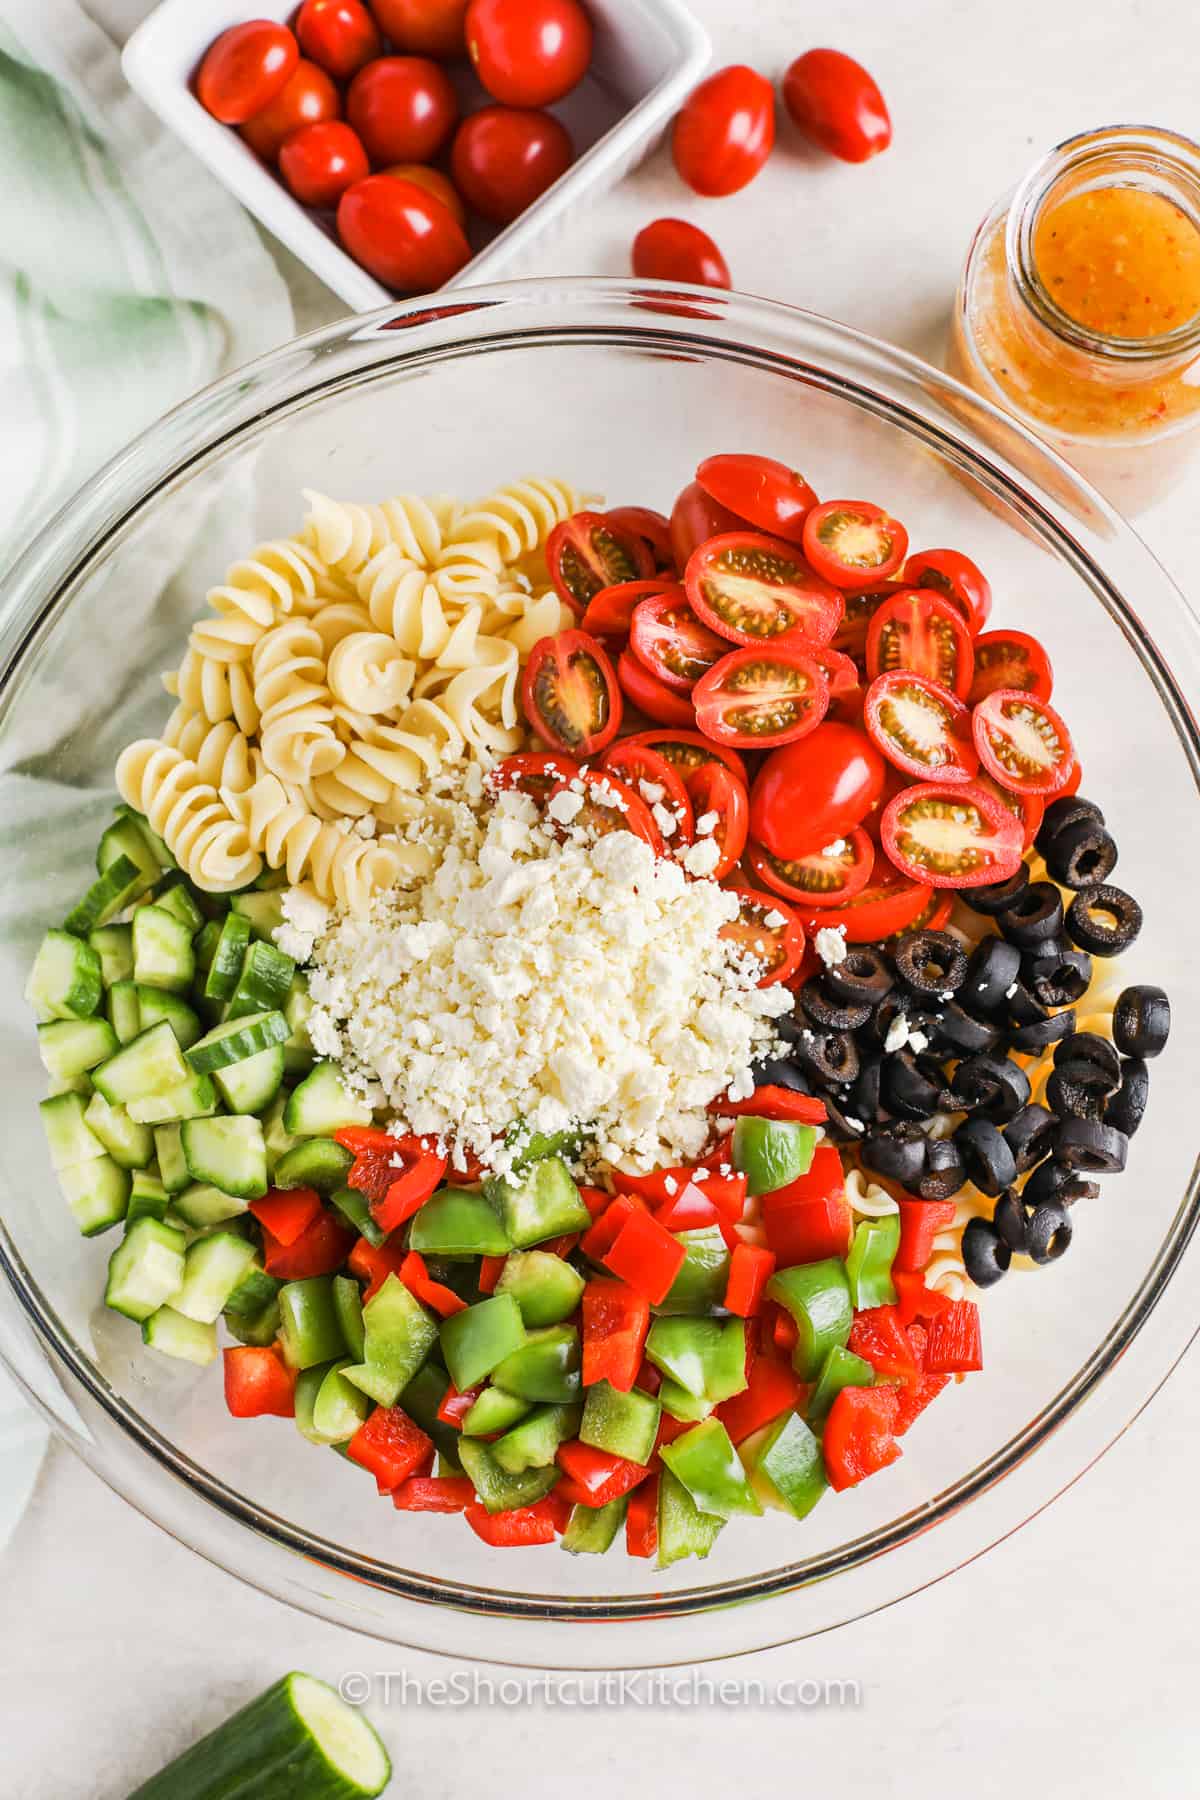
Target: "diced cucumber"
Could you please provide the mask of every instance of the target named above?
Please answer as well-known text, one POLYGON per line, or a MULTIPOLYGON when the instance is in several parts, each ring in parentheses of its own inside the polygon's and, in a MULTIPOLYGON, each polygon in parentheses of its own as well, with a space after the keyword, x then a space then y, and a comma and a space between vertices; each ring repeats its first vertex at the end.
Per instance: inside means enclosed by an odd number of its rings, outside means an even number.
POLYGON ((26 983, 25 997, 41 1022, 56 1019, 86 1019, 96 1012, 102 996, 101 958, 90 944, 64 930, 52 929, 45 934, 26 983))
POLYGON ((165 1093, 188 1082, 191 1073, 170 1025, 162 1021, 136 1037, 95 1070, 93 1080, 96 1087, 111 1103, 128 1105, 131 1101, 165 1093))
POLYGON ((106 924, 89 932, 88 942, 100 957, 102 978, 105 987, 110 988, 117 982, 131 980, 133 971, 132 928, 130 924, 106 924))
POLYGON ((51 1098, 63 1093, 70 1092, 81 1095, 86 1100, 94 1091, 89 1076, 84 1073, 68 1077, 49 1077, 47 1083, 47 1092, 46 1097, 51 1098))
POLYGON ((282 1012, 264 1011, 226 1022, 216 1027, 191 1046, 187 1053, 188 1061, 197 1072, 210 1073, 255 1056, 274 1045, 283 1043, 288 1035, 288 1027, 282 1012))
POLYGON ((269 1172, 273 1173, 278 1162, 297 1141, 283 1126, 283 1117, 288 1096, 281 1092, 263 1112, 262 1119, 269 1172))
POLYGON ((142 1327, 143 1342, 148 1346, 172 1358, 206 1366, 214 1361, 218 1353, 218 1342, 215 1324, 202 1323, 186 1318, 168 1305, 162 1307, 145 1320, 142 1327))
POLYGON ((196 1182, 186 1187, 174 1197, 173 1208, 190 1227, 200 1229, 219 1224, 246 1212, 248 1202, 241 1197, 226 1193, 210 1183, 196 1182))
POLYGON ((106 1155, 105 1145, 96 1138, 87 1124, 85 1106, 82 1096, 73 1092, 65 1092, 40 1102, 40 1112, 53 1168, 58 1172, 79 1164, 98 1160, 106 1155))
POLYGON ((144 1217, 132 1224, 110 1258, 105 1296, 105 1305, 140 1323, 147 1319, 176 1294, 183 1283, 185 1271, 185 1240, 182 1231, 159 1221, 144 1217))
POLYGON ((287 1000, 296 966, 293 960, 269 942, 255 940, 248 946, 235 988, 229 1002, 228 1018, 246 1017, 263 1011, 282 1010, 287 1000))
POLYGON ((141 907, 135 912, 132 924, 134 960, 134 978, 138 984, 161 987, 173 992, 186 993, 194 978, 195 964, 191 930, 170 912, 155 904, 141 907))
POLYGON ((193 946, 196 969, 192 991, 193 997, 198 1000, 204 998, 207 980, 221 935, 224 921, 207 919, 194 939, 193 946))
POLYGON ((313 1435, 325 1444, 345 1443, 352 1437, 372 1410, 369 1397, 345 1378, 344 1371, 349 1365, 348 1361, 338 1361, 326 1371, 314 1401, 312 1420, 313 1435))
POLYGON ((190 1178, 182 1148, 180 1124, 172 1123, 153 1127, 153 1137, 160 1176, 169 1194, 179 1194, 190 1184, 190 1178))
POLYGON ((82 898, 72 909, 64 922, 65 930, 83 935, 105 925, 119 914, 150 885, 143 872, 126 855, 120 855, 90 886, 82 898))
POLYGON ((82 1236, 90 1237, 99 1234, 122 1221, 126 1215, 131 1183, 130 1174, 106 1154, 57 1171, 59 1185, 82 1236))
POLYGON ((181 877, 172 881, 157 893, 154 899, 154 905, 170 913, 188 929, 189 937, 194 938, 204 924, 204 916, 185 881, 181 877))
POLYGON ((142 1028, 146 1029, 164 1019, 171 1027, 182 1049, 186 1050, 201 1036, 203 1028, 197 1015, 190 1006, 175 993, 166 989, 142 984, 136 986, 142 1028))
POLYGON ((121 979, 110 988, 107 995, 107 1013, 118 1040, 122 1045, 130 1042, 138 1036, 142 1030, 141 1013, 137 988, 132 979, 121 979))
POLYGON ((174 864, 161 839, 151 832, 145 820, 130 809, 119 809, 117 821, 104 832, 99 842, 96 859, 97 870, 103 874, 123 857, 133 863, 143 876, 147 888, 160 878, 164 869, 174 864))
POLYGON ((204 995, 208 1000, 226 1001, 233 993, 251 937, 250 923, 238 913, 230 910, 222 921, 204 985, 204 995))
POLYGON ((351 1093, 337 1064, 326 1061, 318 1064, 308 1076, 296 1086, 288 1100, 283 1122, 287 1130, 299 1137, 315 1137, 330 1136, 338 1129, 371 1125, 371 1111, 364 1101, 351 1093))
POLYGON ((274 1100, 282 1085, 284 1069, 284 1051, 282 1045, 275 1044, 253 1056, 214 1071, 212 1079, 226 1105, 234 1113, 260 1113, 274 1100))
POLYGON ((256 1258, 255 1246, 246 1239, 228 1232, 218 1232, 194 1242, 186 1252, 184 1281, 172 1300, 173 1308, 186 1317, 201 1323, 215 1323, 242 1278, 256 1258))
POLYGON ((306 1074, 311 1071, 315 1057, 307 1022, 313 1008, 307 981, 299 972, 294 978, 283 1009, 292 1033, 284 1045, 285 1067, 289 1074, 306 1074))
POLYGON ((127 1226, 131 1226, 136 1220, 143 1217, 161 1221, 165 1218, 169 1199, 166 1188, 157 1174, 145 1169, 138 1169, 133 1175, 128 1208, 126 1216, 127 1226))
POLYGON ((111 1104, 98 1091, 89 1098, 84 1117, 89 1129, 119 1165, 129 1169, 141 1169, 150 1164, 154 1156, 154 1143, 151 1129, 131 1119, 125 1107, 111 1104))
POLYGON ((256 1314, 274 1300, 283 1284, 279 1279, 266 1273, 257 1254, 229 1296, 224 1310, 230 1314, 256 1314))
POLYGON ((82 1020, 59 1019, 37 1026, 39 1055, 48 1073, 56 1079, 67 1080, 96 1067, 117 1052, 119 1044, 116 1034, 106 1019, 97 1016, 82 1020))
POLYGON ((343 1187, 348 1173, 354 1162, 353 1154, 331 1138, 315 1138, 301 1141, 280 1158, 276 1165, 273 1177, 274 1185, 280 1188, 313 1187, 322 1194, 331 1195, 343 1187))
POLYGON ((233 895, 230 902, 232 912, 246 919, 254 936, 273 944, 274 932, 284 923, 283 906, 283 890, 278 889, 267 891, 251 891, 233 895))
POLYGON ((140 1122, 152 1125, 211 1116, 217 1109, 217 1098, 214 1086, 207 1076, 191 1075, 187 1080, 163 1093, 132 1099, 127 1103, 130 1116, 140 1122))
POLYGON ((264 1196, 268 1187, 265 1149, 261 1123, 257 1118, 238 1115, 184 1121, 182 1128, 182 1144, 189 1171, 195 1181, 212 1183, 226 1193, 249 1200, 264 1196))

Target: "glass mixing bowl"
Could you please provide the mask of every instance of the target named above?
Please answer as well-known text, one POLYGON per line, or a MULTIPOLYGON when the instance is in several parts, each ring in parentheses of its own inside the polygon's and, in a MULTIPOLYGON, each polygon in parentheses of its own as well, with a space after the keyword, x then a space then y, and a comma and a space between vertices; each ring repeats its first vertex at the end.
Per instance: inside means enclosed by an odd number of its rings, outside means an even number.
POLYGON ((1040 1509, 1126 1428, 1180 1356, 1195 1332, 1200 1251, 1190 1243, 1197 1215, 1193 1072, 1200 1063, 1200 990, 1194 905, 1200 889, 1196 629, 1177 592, 1136 536, 1059 461, 996 411, 911 358, 816 317, 739 296, 567 280, 467 291, 445 304, 414 302, 305 338, 199 395, 138 441, 55 520, 7 579, 0 643, 0 748, 10 812, 34 823, 3 833, 3 1004, 8 1098, 1 1144, 0 1351, 59 1433, 105 1481, 186 1545, 279 1598, 380 1638, 450 1653, 548 1666, 636 1666, 735 1653, 812 1634, 886 1604, 960 1566, 1040 1509), (730 1524, 709 1558, 661 1573, 614 1550, 605 1559, 485 1548, 457 1519, 396 1514, 359 1470, 306 1444, 285 1421, 236 1422, 224 1410, 220 1377, 144 1353, 136 1329, 101 1305, 108 1241, 80 1241, 55 1190, 35 1112, 43 1081, 20 989, 37 938, 86 884, 88 847, 112 803, 111 765, 122 740, 166 718, 155 671, 176 661, 188 620, 234 555, 299 525, 302 486, 353 499, 411 490, 474 495, 527 472, 554 473, 619 502, 666 507, 705 453, 756 450, 800 466, 822 494, 877 498, 907 523, 915 545, 959 545, 990 574, 998 621, 1038 632, 1057 669, 1056 696, 1081 745, 1088 792, 1101 800, 1122 850, 1119 876, 1146 904, 1147 924, 1128 971, 1171 988, 1176 1025, 1128 1171, 1078 1212, 1070 1256, 1044 1272, 1011 1275, 983 1299, 986 1371, 946 1393, 905 1440, 903 1461, 857 1490, 829 1498, 801 1525, 779 1516, 730 1524))

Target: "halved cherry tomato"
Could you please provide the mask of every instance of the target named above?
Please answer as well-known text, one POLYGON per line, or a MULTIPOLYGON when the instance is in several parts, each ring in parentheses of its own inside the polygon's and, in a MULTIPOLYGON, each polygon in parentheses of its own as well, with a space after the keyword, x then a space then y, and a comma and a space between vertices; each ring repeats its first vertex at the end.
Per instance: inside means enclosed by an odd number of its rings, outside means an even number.
POLYGON ((744 787, 747 779, 745 763, 736 750, 713 742, 695 729, 653 729, 635 735, 626 740, 629 744, 645 744, 654 749, 681 772, 686 783, 690 781, 691 774, 702 767, 716 763, 724 764, 744 787))
POLYGON ((805 949, 805 934, 799 918, 788 906, 744 887, 728 886, 726 890, 736 895, 739 905, 739 917, 721 927, 718 935, 723 939, 734 941, 764 964, 766 970, 757 985, 763 987, 782 982, 799 967, 805 949))
POLYGON ((877 855, 870 881, 860 892, 834 908, 800 912, 807 929, 811 934, 824 927, 844 930, 847 942, 853 944, 877 942, 912 928, 935 902, 934 890, 927 882, 917 883, 904 876, 883 856, 877 855))
POLYGON ((479 109, 463 120, 456 133, 451 150, 451 169, 455 182, 471 206, 490 221, 506 225, 520 215, 566 172, 574 159, 574 145, 567 129, 551 112, 498 105, 479 109))
POLYGON ((800 544, 806 516, 818 502, 816 492, 799 473, 776 459, 754 454, 728 453, 709 457, 698 466, 696 480, 717 501, 751 523, 754 528, 773 537, 800 544))
POLYGON ((553 788, 579 774, 579 765, 569 757, 555 753, 537 753, 529 752, 507 756, 491 770, 485 780, 494 793, 516 789, 540 802, 546 800, 553 788))
POLYGON ((382 40, 374 20, 361 0, 304 0, 295 21, 295 31, 303 52, 337 80, 346 81, 368 62, 382 53, 382 40))
POLYGON ((872 617, 867 640, 867 671, 872 680, 893 669, 905 669, 937 681, 964 700, 971 687, 974 662, 972 643, 963 616, 955 605, 928 590, 902 589, 882 605, 872 617))
POLYGON ((887 148, 892 139, 892 127, 886 104, 874 79, 858 61, 835 49, 820 48, 807 51, 790 65, 781 84, 785 106, 796 125, 826 151, 851 163, 863 162, 887 148))
POLYGON ((673 578, 654 577, 642 580, 623 582, 601 590, 589 601, 580 621, 580 628, 595 636, 625 639, 630 631, 635 607, 642 600, 669 594, 676 595, 686 603, 686 597, 682 588, 673 578))
POLYGON ((1045 702, 1023 690, 996 689, 975 707, 972 722, 973 737, 983 766, 1001 786, 1017 794, 1052 796, 1060 793, 1071 776, 1074 763, 1074 750, 1070 734, 1060 715, 1045 702))
POLYGON ((673 587, 663 594, 641 600, 634 611, 630 632, 630 650, 650 673, 667 686, 681 693, 689 694, 699 678, 728 653, 728 641, 710 630, 698 620, 681 588, 673 587))
POLYGON ((372 9, 384 33, 397 50, 427 56, 449 57, 465 55, 465 18, 468 0, 371 0, 372 9))
POLYGON ((466 17, 467 50, 481 83, 497 100, 515 107, 542 107, 554 103, 576 86, 586 72, 592 53, 593 32, 589 17, 577 0, 471 0, 466 17))
POLYGON ((660 755, 646 746, 627 739, 610 746, 603 756, 602 767, 617 776, 635 791, 652 810, 652 814, 661 825, 653 811, 656 806, 662 806, 675 816, 677 822, 674 832, 663 832, 672 849, 678 844, 689 845, 694 841, 694 818, 692 804, 683 780, 678 771, 660 755))
POLYGON ((1032 844, 1042 823, 1046 802, 1040 795, 1014 793, 1000 785, 986 771, 980 770, 974 778, 975 783, 995 795, 1021 821, 1023 833, 1023 846, 1027 851, 1032 844))
POLYGON ((302 204, 318 208, 333 208, 348 187, 368 176, 370 167, 365 150, 353 129, 342 121, 328 120, 302 127, 288 136, 279 150, 279 166, 281 177, 295 198, 302 204))
POLYGON ((623 692, 630 702, 648 717, 663 725, 675 724, 689 728, 695 725, 695 713, 690 696, 671 689, 652 675, 629 649, 621 650, 617 665, 617 676, 623 692))
POLYGON ((341 101, 338 88, 325 71, 312 61, 301 58, 294 68, 285 85, 268 104, 258 110, 238 128, 240 136, 263 161, 269 164, 275 164, 285 139, 304 126, 336 119, 341 115, 341 101))
POLYGON ((747 853, 749 864, 756 877, 768 888, 800 906, 821 907, 840 906, 867 887, 875 862, 875 844, 864 830, 856 828, 825 847, 794 860, 776 858, 761 845, 750 843, 747 853))
POLYGON ((909 555, 901 576, 906 586, 936 590, 960 608, 973 637, 982 631, 991 611, 992 593, 989 583, 977 566, 962 553, 949 549, 934 549, 909 555))
POLYGON ((657 510, 634 505, 609 509, 606 516, 610 523, 623 532, 630 533, 642 539, 653 557, 657 575, 674 574, 675 567, 669 520, 657 510))
POLYGON ((935 931, 943 929, 947 923, 955 906, 955 897, 952 891, 930 891, 931 897, 925 907, 901 930, 892 934, 885 942, 892 943, 897 938, 913 930, 926 930, 935 931))
POLYGON ((361 69, 350 84, 346 101, 347 120, 358 132, 374 164, 432 160, 448 139, 458 115, 458 102, 446 71, 432 59, 409 56, 388 56, 375 59, 361 69))
POLYGON ((674 281, 725 289, 732 286, 730 271, 724 257, 712 238, 699 227, 687 221, 671 218, 660 218, 643 227, 633 241, 631 257, 632 272, 639 280, 674 281))
POLYGON ((883 790, 888 765, 863 730, 827 719, 808 739, 773 752, 765 761, 750 791, 750 834, 776 857, 794 861, 833 842, 861 823, 883 790))
POLYGON ((859 679, 856 664, 849 656, 828 646, 812 645, 806 647, 806 651, 821 670, 826 682, 831 698, 849 694, 859 689, 859 679))
POLYGON ((749 817, 749 805, 744 782, 722 763, 709 761, 691 770, 685 777, 686 789, 691 803, 699 837, 711 837, 718 847, 720 858, 712 873, 712 879, 721 881, 737 864, 746 845, 749 817), (701 822, 711 828, 702 832, 698 829, 701 822))
POLYGON ((899 584, 892 582, 879 587, 845 595, 843 616, 832 642, 832 648, 851 657, 861 669, 865 669, 867 640, 871 621, 881 606, 899 591, 899 584))
POLYGON ((653 559, 642 538, 614 526, 603 514, 582 511, 561 522, 550 534, 546 552, 548 568, 555 587, 560 596, 579 613, 599 592, 613 585, 650 577, 653 572, 653 559))
POLYGON ((1011 630, 999 630, 979 636, 974 647, 974 673, 968 701, 973 707, 997 689, 1023 690, 1044 701, 1049 699, 1053 688, 1053 676, 1050 661, 1044 649, 1036 639, 1022 632, 1011 630))
POLYGON ((1082 767, 1076 755, 1073 767, 1058 797, 1068 797, 1077 793, 1082 779, 1082 767))
POLYGON ((698 725, 705 735, 740 746, 771 748, 796 741, 814 731, 823 719, 829 704, 828 687, 817 663, 803 650, 781 643, 735 651, 719 659, 696 684, 692 694, 698 725))
POLYGON ((729 195, 743 188, 759 171, 769 155, 775 136, 775 102, 772 84, 750 67, 738 64, 713 73, 692 92, 675 121, 672 144, 674 160, 679 174, 696 192, 709 197, 729 195))
POLYGON ((670 534, 675 561, 679 570, 683 570, 695 549, 712 537, 742 530, 753 530, 752 526, 711 497, 698 482, 693 481, 681 491, 675 500, 670 519, 670 534))
POLYGON ((867 690, 864 711, 864 725, 873 742, 895 767, 918 780, 968 781, 976 774, 979 759, 971 737, 970 713, 964 703, 943 684, 907 670, 893 670, 879 676, 867 690))
POLYGON ((448 176, 428 164, 409 162, 394 164, 379 172, 398 179, 410 181, 421 187, 446 206, 461 228, 466 229, 467 221, 466 209, 462 198, 448 176))
POLYGON ((563 782, 551 795, 567 790, 582 800, 582 805, 571 821, 571 826, 585 828, 602 835, 617 831, 628 831, 643 840, 660 856, 664 852, 663 839, 647 805, 635 791, 622 780, 602 769, 584 767, 570 783, 563 782))
POLYGON ((688 598, 698 617, 715 632, 736 644, 747 646, 802 637, 820 645, 832 640, 843 613, 843 599, 834 587, 815 575, 794 545, 752 531, 724 533, 701 544, 689 558, 684 577, 688 598))
POLYGON ((421 186, 385 175, 373 175, 352 185, 342 196, 337 209, 337 231, 347 251, 382 283, 405 292, 431 291, 443 285, 470 260, 471 251, 465 235, 448 209, 421 186))
POLYGON ((937 888, 967 888, 1004 880, 1013 874, 1021 860, 1023 833, 1019 820, 988 791, 973 785, 930 783, 910 786, 889 803, 882 821, 882 842, 888 857, 904 875, 937 888))
POLYGON ((293 33, 284 25, 263 19, 232 26, 217 37, 206 52, 196 78, 196 92, 201 104, 210 114, 226 125, 240 125, 264 108, 281 93, 298 65, 299 48, 293 33))
POLYGON ((537 641, 526 666, 522 689, 524 709, 530 725, 544 741, 570 755, 582 758, 594 755, 611 742, 619 730, 623 711, 621 694, 611 662, 599 642, 580 630, 570 630, 537 641))
POLYGON ((837 586, 858 587, 884 580, 896 572, 904 561, 908 540, 904 527, 873 503, 853 500, 835 500, 819 504, 810 511, 805 519, 802 537, 804 552, 815 573, 837 586))

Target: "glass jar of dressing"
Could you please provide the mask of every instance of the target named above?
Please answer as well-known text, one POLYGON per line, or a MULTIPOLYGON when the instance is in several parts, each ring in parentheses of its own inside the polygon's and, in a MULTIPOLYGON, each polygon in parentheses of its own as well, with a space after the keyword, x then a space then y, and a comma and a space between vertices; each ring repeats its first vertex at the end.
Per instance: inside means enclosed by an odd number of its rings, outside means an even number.
POLYGON ((1181 135, 1143 127, 1114 127, 1088 132, 1057 147, 986 217, 970 247, 955 308, 951 369, 959 378, 1019 418, 1071 462, 1125 513, 1147 506, 1173 484, 1200 439, 1200 147, 1181 135))

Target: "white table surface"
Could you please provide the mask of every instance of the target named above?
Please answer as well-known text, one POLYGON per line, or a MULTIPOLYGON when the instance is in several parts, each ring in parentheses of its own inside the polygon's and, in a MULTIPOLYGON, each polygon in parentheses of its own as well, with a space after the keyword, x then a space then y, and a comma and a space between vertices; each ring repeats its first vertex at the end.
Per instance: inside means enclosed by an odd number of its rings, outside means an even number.
MULTIPOLYGON (((647 1783, 667 1795, 818 1785, 848 1796, 919 1792, 925 1800, 1007 1797, 1024 1789, 1059 1800, 1131 1793, 1170 1800, 1195 1791, 1197 1643, 1192 1607, 1200 1600, 1194 1501, 1200 1477, 1200 1398, 1194 1357, 1093 1473, 1004 1546, 916 1599, 811 1643, 741 1661, 737 1674, 858 1681, 860 1708, 804 1712, 626 1709, 619 1716, 545 1707, 445 1713, 396 1705, 373 1709, 397 1765, 396 1793, 437 1800, 485 1783, 489 1793, 543 1791, 556 1779, 582 1800, 647 1783)), ((835 167, 799 151, 790 135, 751 189, 726 202, 700 202, 680 186, 663 151, 523 273, 624 273, 634 230, 663 212, 701 220, 721 242, 738 286, 825 312, 938 360, 950 296, 967 239, 988 205, 1050 143, 1102 121, 1150 121, 1193 131, 1200 22, 1183 0, 842 0, 832 14, 785 0, 692 0, 714 35, 718 62, 737 58, 775 72, 815 40, 859 53, 884 85, 897 129, 894 148, 866 168, 835 167)), ((204 1564, 117 1500, 64 1451, 55 1450, 0 1571, 0 1793, 28 1800, 116 1800, 186 1742, 288 1667, 303 1667, 330 1679, 355 1669, 446 1673, 438 1658, 391 1650, 286 1609, 204 1564)), ((1140 521, 1149 543, 1186 588, 1200 543, 1194 484, 1140 521)), ((301 327, 338 317, 341 305, 288 263, 301 327)), ((96 16, 120 36, 147 10, 145 0, 88 0, 96 16)))

